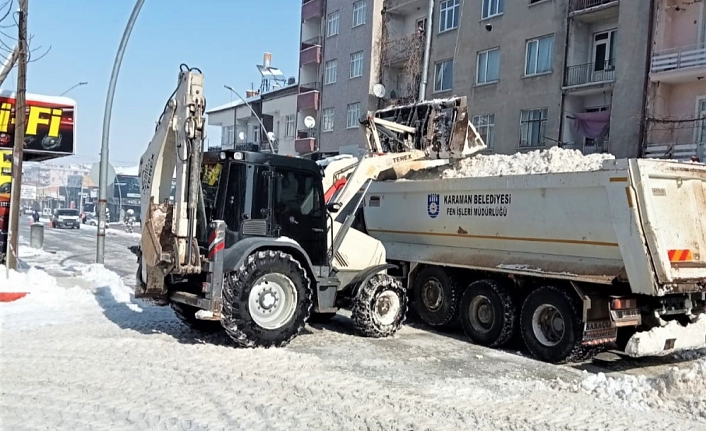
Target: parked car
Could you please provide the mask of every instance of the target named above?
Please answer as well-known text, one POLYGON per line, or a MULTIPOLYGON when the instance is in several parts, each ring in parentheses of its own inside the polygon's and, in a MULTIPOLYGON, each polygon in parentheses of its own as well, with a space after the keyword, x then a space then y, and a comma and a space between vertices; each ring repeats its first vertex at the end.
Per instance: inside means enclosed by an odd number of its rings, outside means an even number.
POLYGON ((83 224, 85 224, 93 226, 97 226, 97 219, 94 213, 84 213, 83 224))
POLYGON ((59 209, 55 210, 51 220, 51 226, 54 228, 61 228, 66 227, 74 229, 80 229, 81 222, 80 219, 80 212, 76 209, 59 209))

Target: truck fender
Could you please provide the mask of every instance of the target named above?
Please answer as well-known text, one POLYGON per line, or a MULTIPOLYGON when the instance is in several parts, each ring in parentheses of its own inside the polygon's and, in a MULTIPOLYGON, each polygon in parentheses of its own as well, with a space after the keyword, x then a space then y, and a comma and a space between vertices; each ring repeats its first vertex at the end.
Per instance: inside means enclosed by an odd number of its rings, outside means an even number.
MULTIPOLYGON (((231 247, 224 250, 224 257, 223 264, 224 273, 237 270, 241 267, 249 256, 258 251, 264 249, 274 249, 283 251, 291 254, 297 259, 308 274, 314 274, 313 265, 308 255, 300 245, 296 241, 263 237, 252 237, 243 239, 237 242, 231 247)), ((311 283, 315 283, 314 279, 311 283)))
POLYGON ((355 276, 344 290, 352 289, 351 296, 353 298, 357 297, 359 293, 361 288, 374 276, 384 270, 391 269, 396 269, 400 268, 396 265, 387 263, 389 264, 382 264, 373 266, 365 269, 360 272, 355 276))

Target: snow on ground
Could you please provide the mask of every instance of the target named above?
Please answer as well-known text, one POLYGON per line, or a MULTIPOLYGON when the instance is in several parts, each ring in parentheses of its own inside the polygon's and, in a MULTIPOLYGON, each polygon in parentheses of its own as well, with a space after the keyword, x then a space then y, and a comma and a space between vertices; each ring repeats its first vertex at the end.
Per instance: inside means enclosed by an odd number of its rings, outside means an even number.
POLYGON ((606 154, 593 154, 585 156, 580 151, 553 147, 546 150, 539 150, 509 155, 479 155, 459 161, 451 166, 444 166, 410 172, 404 179, 411 180, 430 180, 442 178, 458 178, 534 174, 601 170, 604 161, 614 159, 614 155, 606 154))
MULTIPOLYGON (((639 377, 586 375, 572 367, 549 365, 510 353, 474 346, 463 339, 406 326, 392 339, 367 339, 354 334, 352 322, 343 314, 324 326, 311 326, 285 349, 235 349, 224 334, 202 335, 181 326, 168 307, 156 307, 135 299, 121 277, 101 266, 72 262, 56 278, 36 268, 4 280, 4 271, 0 271, 0 286, 24 286, 31 292, 26 298, 0 305, 1 348, 0 353, 0 424, 8 430, 226 430, 360 429, 373 430, 447 430, 470 429, 565 430, 612 429, 706 430, 698 395, 703 389, 703 359, 671 372, 668 377, 639 377), (628 386, 641 390, 644 398, 634 401, 621 395, 628 386), (666 382, 660 393, 659 378, 666 382)), ((64 262, 67 258, 30 250, 24 255, 27 262, 64 262)), ((67 232, 57 232, 56 238, 66 238, 67 232)))
POLYGON ((573 386, 572 390, 581 391, 607 401, 620 403, 628 407, 637 408, 644 410, 657 409, 669 410, 693 417, 706 423, 706 366, 706 357, 698 360, 691 367, 684 369, 673 367, 666 372, 656 376, 629 375, 617 377, 609 377, 602 373, 588 375, 577 385, 573 386))

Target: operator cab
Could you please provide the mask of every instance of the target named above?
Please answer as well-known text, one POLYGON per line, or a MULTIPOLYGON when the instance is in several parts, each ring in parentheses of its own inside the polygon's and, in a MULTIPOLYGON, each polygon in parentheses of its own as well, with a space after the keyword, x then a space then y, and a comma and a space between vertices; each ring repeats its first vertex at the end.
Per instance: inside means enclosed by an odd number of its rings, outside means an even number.
POLYGON ((208 224, 214 220, 223 220, 226 224, 225 246, 227 250, 240 240, 249 237, 260 237, 289 238, 297 242, 306 252, 314 265, 326 264, 327 242, 326 238, 327 216, 323 190, 321 169, 314 161, 265 153, 221 151, 204 153, 202 163, 201 193, 198 212, 197 237, 201 247, 208 247, 208 224))

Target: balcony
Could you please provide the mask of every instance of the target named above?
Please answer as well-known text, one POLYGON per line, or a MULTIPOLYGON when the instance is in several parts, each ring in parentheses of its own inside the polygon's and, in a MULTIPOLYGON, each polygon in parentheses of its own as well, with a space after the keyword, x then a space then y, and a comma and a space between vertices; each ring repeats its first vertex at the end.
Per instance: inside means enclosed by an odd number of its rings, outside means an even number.
POLYGON ((313 19, 320 19, 323 15, 323 0, 303 0, 302 7, 302 12, 301 16, 302 22, 313 19))
POLYGON ((619 8, 619 0, 570 0, 569 7, 569 16, 580 21, 589 23, 598 22, 617 16, 619 8))
POLYGON ((297 100, 297 107, 298 111, 309 110, 319 110, 320 92, 316 85, 317 83, 311 83, 304 85, 300 86, 300 93, 297 100))
POLYGON ((406 15, 411 13, 415 13, 422 8, 426 9, 428 4, 428 0, 386 0, 385 5, 387 13, 391 13, 401 15, 406 15))
POLYGON ((685 46, 658 51, 653 53, 652 57, 651 74, 651 79, 655 82, 678 83, 691 81, 706 75, 706 44, 702 43, 701 44, 685 46))
POLYGON ((568 66, 566 69, 564 83, 564 90, 570 90, 586 89, 586 87, 599 86, 613 83, 615 79, 615 64, 614 60, 609 60, 604 63, 596 62, 573 66, 568 66))
POLYGON ((416 33, 405 36, 388 40, 384 50, 384 64, 388 66, 396 65, 400 65, 407 62, 415 53, 419 53, 420 63, 423 54, 424 40, 421 34, 416 33))
POLYGON ((306 130, 297 130, 297 137, 295 141, 295 151, 298 153, 309 153, 315 151, 316 143, 316 129, 310 129, 306 130))
POLYGON ((579 150, 582 154, 587 155, 594 154, 609 153, 608 146, 609 142, 607 138, 603 140, 596 141, 590 140, 586 140, 586 142, 571 142, 561 145, 562 148, 567 149, 579 150))
POLYGON ((322 37, 317 37, 310 39, 306 40, 301 43, 300 60, 300 67, 309 64, 320 64, 322 57, 322 47, 321 45, 322 41, 322 37))
POLYGON ((669 159, 683 161, 690 161, 697 158, 703 162, 706 161, 706 143, 690 142, 692 143, 686 143, 648 144, 645 149, 644 154, 644 158, 669 159))

